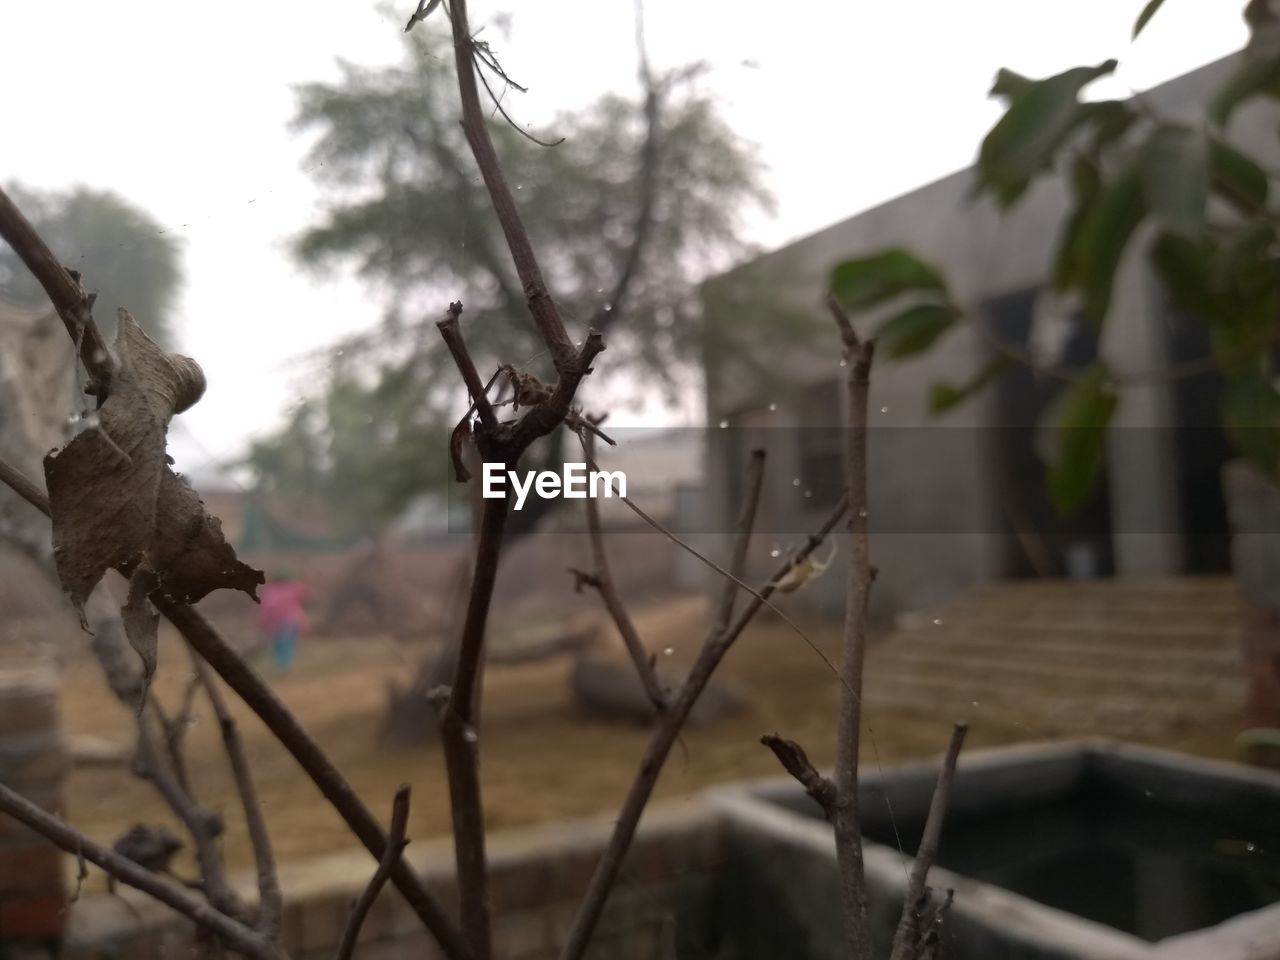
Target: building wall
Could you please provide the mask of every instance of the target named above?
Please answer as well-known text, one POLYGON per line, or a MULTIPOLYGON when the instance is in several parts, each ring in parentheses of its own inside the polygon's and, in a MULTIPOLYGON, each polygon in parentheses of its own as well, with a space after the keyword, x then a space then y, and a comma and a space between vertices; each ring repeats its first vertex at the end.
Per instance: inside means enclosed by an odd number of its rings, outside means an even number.
MULTIPOLYGON (((971 200, 973 173, 966 169, 830 227, 708 282, 702 291, 709 332, 705 355, 707 370, 709 503, 727 530, 734 508, 730 473, 741 469, 734 429, 716 430, 721 422, 767 424, 773 468, 766 500, 770 524, 793 542, 821 519, 793 490, 797 468, 796 427, 814 422, 799 400, 804 388, 842 375, 836 330, 821 306, 830 270, 838 261, 895 246, 906 247, 940 267, 969 315, 997 296, 1043 287, 1069 197, 1060 177, 1039 182, 1014 212, 1001 212, 990 199, 971 200), (723 348, 726 331, 741 331, 743 346, 766 342, 765 355, 744 362, 723 348)), ((971 326, 950 334, 939 348, 905 362, 878 361, 872 376, 870 494, 873 563, 879 568, 874 600, 880 613, 932 607, 958 592, 1004 573, 1004 508, 995 495, 989 428, 1005 425, 990 393, 936 421, 927 412, 927 390, 933 382, 964 383, 992 354, 984 335, 971 326)), ((1108 474, 1116 574, 1144 577, 1182 569, 1178 479, 1171 446, 1172 396, 1167 382, 1127 389, 1108 441, 1108 474)), ((1145 264, 1140 237, 1120 267, 1103 354, 1119 370, 1149 370, 1167 365, 1165 301, 1145 264)), ((1149 108, 1170 119, 1196 117, 1206 94, 1226 78, 1236 60, 1228 57, 1151 91, 1144 98, 1149 108)), ((1258 153, 1274 152, 1275 109, 1265 105, 1243 111, 1229 133, 1231 141, 1258 153)), ((843 575, 835 571, 802 596, 813 606, 836 608, 843 602, 843 575)), ((857 319, 864 335, 875 327, 875 317, 857 319)))

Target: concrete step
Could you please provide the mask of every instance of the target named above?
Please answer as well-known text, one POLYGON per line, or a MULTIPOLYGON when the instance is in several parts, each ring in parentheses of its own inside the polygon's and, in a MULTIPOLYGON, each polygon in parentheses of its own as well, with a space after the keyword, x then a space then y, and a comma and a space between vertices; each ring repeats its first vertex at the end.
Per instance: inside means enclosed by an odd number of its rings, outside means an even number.
POLYGON ((936 663, 913 671, 897 670, 874 664, 868 668, 865 689, 869 691, 884 689, 948 699, 955 702, 989 701, 1015 704, 1034 711, 1039 697, 1069 696, 1082 700, 1128 700, 1155 705, 1166 699, 1180 703, 1195 702, 1205 706, 1224 705, 1237 710, 1244 690, 1240 680, 1197 677, 1139 677, 1122 674, 1101 674, 1093 677, 1057 678, 1010 669, 967 673, 949 664, 936 663))
POLYGON ((918 722, 941 725, 964 719, 975 725, 1013 727, 1027 735, 1103 735, 1121 738, 1159 734, 1190 729, 1207 721, 1239 718, 1239 704, 1205 703, 1113 696, 1085 697, 1047 694, 1032 701, 993 696, 972 700, 956 696, 879 685, 868 687, 864 694, 864 714, 867 723, 883 727, 909 717, 918 722))
POLYGON ((1103 618, 1049 621, 1007 618, 995 614, 983 620, 939 617, 937 622, 896 632, 892 637, 893 642, 1000 643, 1030 647, 1042 644, 1097 644, 1119 649, 1150 650, 1188 650, 1233 655, 1239 647, 1238 632, 1234 624, 1218 625, 1212 629, 1179 623, 1151 623, 1135 626, 1114 622, 1103 618))
POLYGON ((1234 638, 1239 630, 1237 613, 1209 614, 1196 611, 1163 610, 1156 612, 1127 609, 1081 609, 1058 611, 1012 609, 993 603, 979 610, 965 611, 943 610, 912 629, 922 630, 941 626, 958 631, 997 630, 1004 632, 1037 632, 1045 630, 1070 630, 1082 633, 1107 631, 1122 635, 1147 636, 1168 632, 1173 636, 1181 638, 1198 637, 1207 640, 1215 638, 1234 638))
POLYGON ((922 660, 912 665, 886 664, 869 671, 869 677, 888 683, 916 685, 938 694, 955 689, 959 696, 973 699, 998 695, 1021 702, 1043 695, 1071 695, 1087 699, 1091 697, 1122 697, 1145 700, 1160 698, 1238 703, 1243 691, 1243 682, 1235 676, 1187 675, 1179 674, 1141 675, 1136 671, 1083 668, 1057 668, 992 661, 987 663, 947 662, 941 668, 937 661, 922 660))
POLYGON ((1038 663, 1105 663, 1120 669, 1171 669, 1179 671, 1207 671, 1226 675, 1238 673, 1241 659, 1236 650, 1202 649, 1192 646, 1159 648, 1155 646, 1132 647, 1112 642, 1027 642, 1022 638, 969 639, 922 632, 897 636, 891 646, 878 648, 876 663, 885 663, 903 658, 929 657, 962 658, 996 658, 1009 662, 1038 663))
POLYGON ((993 678, 1043 680, 1054 683, 1107 681, 1120 676, 1128 683, 1142 683, 1149 679, 1162 682, 1189 679, 1220 680, 1235 683, 1242 672, 1235 658, 1154 651, 1117 651, 1060 645, 1049 648, 1021 648, 996 644, 970 644, 956 645, 936 644, 931 646, 903 647, 888 651, 873 661, 875 669, 908 672, 929 672, 942 667, 949 675, 982 673, 993 678))
POLYGON ((1114 604, 1118 600, 1149 603, 1192 602, 1226 606, 1236 601, 1239 590, 1231 577, 1175 577, 1160 579, 1109 579, 1086 581, 1070 581, 1059 579, 1002 581, 968 599, 978 601, 991 597, 1058 602, 1069 596, 1084 602, 1093 601, 1114 604))
POLYGON ((970 612, 988 612, 998 609, 1011 615, 1040 614, 1073 617, 1092 612, 1135 615, 1160 619, 1172 613, 1204 619, 1234 619, 1239 607, 1238 591, 1231 580, 1188 580, 1137 583, 1118 581, 1074 583, 1063 581, 1046 581, 1003 583, 958 600, 947 608, 954 616, 963 616, 970 612))

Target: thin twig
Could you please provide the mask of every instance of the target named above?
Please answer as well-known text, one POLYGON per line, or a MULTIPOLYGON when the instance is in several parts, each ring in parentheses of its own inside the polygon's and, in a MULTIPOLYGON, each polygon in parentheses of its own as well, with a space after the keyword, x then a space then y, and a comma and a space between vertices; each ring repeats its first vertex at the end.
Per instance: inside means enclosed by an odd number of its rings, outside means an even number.
POLYGON ((786 771, 800 783, 814 800, 819 803, 829 820, 833 817, 836 798, 835 784, 828 778, 819 773, 798 743, 775 734, 761 736, 761 743, 772 751, 786 771))
POLYGON ((460 326, 460 317, 464 308, 459 300, 449 304, 446 317, 438 322, 437 326, 463 378, 472 399, 472 404, 485 428, 491 431, 497 428, 497 420, 487 395, 487 387, 482 381, 462 337, 460 326))
POLYGON ((931 801, 922 837, 910 875, 903 906, 901 918, 894 937, 890 960, 913 960, 914 946, 919 938, 922 915, 921 907, 926 897, 926 885, 929 872, 937 858, 943 824, 949 804, 957 760, 968 728, 967 723, 955 723, 931 801))
POLYGON ((23 474, 7 462, 0 460, 0 481, 9 487, 23 499, 46 516, 50 515, 49 499, 43 490, 23 474))
POLYGON ((470 32, 466 0, 453 0, 450 8, 457 77, 462 106, 464 131, 483 178, 516 268, 532 318, 549 350, 557 373, 563 379, 573 376, 577 370, 578 356, 547 287, 488 132, 476 83, 475 44, 470 32))
MULTIPOLYGON (((386 838, 377 820, 318 744, 271 689, 195 608, 180 604, 157 594, 150 598, 158 610, 175 625, 185 639, 234 692, 244 701, 295 759, 369 852, 380 861, 386 850, 386 838)), ((453 923, 419 877, 402 858, 391 873, 391 880, 451 960, 470 960, 472 952, 460 936, 453 923)))
MULTIPOLYGON (((499 97, 495 94, 482 70, 478 68, 477 73, 496 109, 510 127, 523 137, 540 146, 548 148, 556 147, 565 141, 564 136, 552 141, 545 141, 535 136, 520 126, 507 112, 503 106, 499 97)), ((487 63, 488 61, 478 57, 477 63, 487 63)), ((509 83, 504 74, 499 74, 509 83)))
POLYGON ((751 453, 746 472, 746 492, 735 527, 735 540, 728 570, 732 578, 723 580, 721 595, 713 621, 713 628, 718 632, 726 629, 731 619, 738 590, 734 580, 741 580, 745 571, 745 563, 763 486, 765 450, 755 449, 751 453))
MULTIPOLYGON (((750 586, 744 580, 710 558, 676 535, 613 485, 613 481, 609 477, 608 482, 611 495, 617 497, 643 521, 700 562, 737 587, 752 596, 755 601, 766 606, 799 637, 841 682, 845 682, 836 666, 827 655, 804 631, 799 625, 763 593, 750 586)), ((788 571, 798 566, 810 554, 807 548, 804 553, 794 555, 787 560, 788 571)), ((600 472, 599 466, 587 452, 584 445, 584 460, 593 471, 600 472)), ((843 512, 846 501, 843 497, 838 508, 843 512)))
POLYGON ((354 905, 335 955, 335 960, 349 960, 353 956, 359 933, 367 916, 408 843, 406 834, 410 797, 410 787, 402 784, 395 794, 389 831, 387 849, 373 875, 354 905))
POLYGON ((575 919, 560 960, 582 960, 634 836, 636 828, 673 746, 689 714, 721 660, 790 570, 793 562, 805 559, 818 547, 845 515, 844 499, 795 556, 783 564, 759 591, 751 591, 752 598, 724 632, 709 634, 679 692, 653 729, 637 772, 617 819, 608 845, 601 857, 575 919))
POLYGON ((596 437, 603 440, 611 446, 616 446, 617 442, 601 429, 597 423, 575 411, 571 411, 565 418, 564 422, 566 427, 576 434, 580 431, 585 431, 596 437))
POLYGON ((442 0, 419 0, 417 7, 403 28, 403 32, 409 32, 416 24, 425 20, 439 5, 442 0))
POLYGON ((153 727, 154 714, 148 701, 138 719, 139 758, 141 762, 140 775, 151 782, 191 836, 200 870, 203 890, 215 908, 229 915, 241 916, 243 907, 227 883, 221 854, 216 842, 223 829, 223 824, 216 814, 199 805, 178 781, 157 741, 153 727))
POLYGON ((284 952, 244 924, 224 914, 178 885, 161 877, 139 864, 91 840, 57 817, 45 811, 3 784, 0 784, 0 812, 7 814, 43 836, 64 851, 94 863, 118 881, 142 891, 187 917, 245 955, 262 960, 285 960, 284 952))
POLYGON ((188 794, 192 793, 184 750, 185 734, 190 725, 193 699, 195 693, 199 688, 199 678, 193 674, 183 692, 178 711, 174 718, 169 717, 158 699, 154 696, 149 697, 148 702, 161 728, 166 754, 178 782, 188 794))
MULTIPOLYGON (((582 579, 597 590, 625 645, 648 697, 659 714, 667 708, 667 696, 659 681, 651 659, 618 591, 610 570, 597 500, 589 495, 584 499, 589 537, 594 567, 594 576, 582 579)), ((581 437, 588 457, 594 456, 594 445, 591 435, 583 433, 581 437)))
POLYGON ((869 557, 867 466, 867 422, 870 370, 874 355, 874 341, 860 341, 846 313, 832 298, 831 311, 841 335, 848 367, 847 428, 845 459, 846 498, 849 507, 848 528, 851 541, 846 600, 835 774, 836 800, 832 821, 836 836, 838 872, 846 943, 851 960, 871 960, 871 939, 868 933, 868 902, 863 856, 858 787, 858 769, 864 660, 867 640, 867 613, 872 576, 869 557))
POLYGON ((32 273, 45 291, 62 321, 71 340, 75 344, 82 363, 94 381, 93 389, 97 391, 109 385, 115 362, 92 316, 94 295, 85 292, 77 274, 65 268, 4 190, 0 188, 0 234, 32 273))
POLYGON ((210 676, 208 667, 193 648, 188 647, 197 681, 204 690, 214 712, 240 800, 255 861, 259 896, 259 906, 256 926, 267 939, 275 940, 279 933, 283 909, 283 899, 277 873, 270 837, 258 798, 248 758, 235 721, 215 680, 210 676))

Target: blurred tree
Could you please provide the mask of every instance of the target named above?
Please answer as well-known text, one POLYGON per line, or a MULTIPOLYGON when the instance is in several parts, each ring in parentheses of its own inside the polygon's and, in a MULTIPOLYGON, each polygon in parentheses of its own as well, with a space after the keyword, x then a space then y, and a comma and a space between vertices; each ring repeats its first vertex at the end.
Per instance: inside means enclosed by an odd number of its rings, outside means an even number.
MULTIPOLYGON (((79 187, 65 193, 33 191, 11 183, 5 188, 65 265, 82 273, 87 288, 98 293, 95 316, 109 339, 114 333, 116 308, 125 306, 153 338, 168 347, 173 343, 172 309, 182 283, 181 251, 178 239, 164 233, 164 228, 148 214, 116 194, 79 187)), ((0 299, 27 307, 51 306, 40 286, 8 245, 0 240, 0 299)))
POLYGON ((397 365, 383 365, 372 379, 345 374, 335 375, 322 395, 306 399, 295 408, 282 431, 252 444, 245 461, 258 477, 260 490, 315 499, 330 508, 338 532, 345 534, 376 532, 397 516, 413 498, 444 483, 448 466, 447 434, 436 411, 421 401, 430 388, 419 365, 410 360, 397 365))
MULTIPOLYGON (((283 483, 283 467, 339 471, 340 476, 289 479, 297 489, 317 489, 348 515, 361 511, 373 524, 446 475, 436 457, 459 414, 460 388, 434 326, 449 299, 463 299, 469 348, 484 373, 507 361, 545 378, 551 377, 496 219, 458 121, 455 82, 445 35, 420 28, 406 37, 406 63, 376 71, 341 62, 339 83, 306 85, 299 90, 296 129, 317 134, 307 162, 330 201, 319 223, 296 239, 298 259, 320 271, 347 264, 388 298, 385 316, 378 328, 343 342, 324 355, 323 398, 311 401, 275 436, 256 442, 248 463, 264 482, 283 483), (337 465, 347 455, 365 458, 360 464, 337 465)), ((499 118, 491 131, 550 286, 572 331, 594 326, 607 334, 609 369, 629 368, 670 388, 699 348, 693 282, 740 251, 739 219, 746 203, 768 204, 752 154, 719 119, 710 100, 696 91, 699 67, 647 79, 648 95, 639 102, 609 94, 578 113, 560 115, 550 127, 564 142, 544 147, 499 118)), ((557 461, 563 437, 554 434, 540 455, 557 461)), ((524 527, 538 519, 524 510, 524 527)))

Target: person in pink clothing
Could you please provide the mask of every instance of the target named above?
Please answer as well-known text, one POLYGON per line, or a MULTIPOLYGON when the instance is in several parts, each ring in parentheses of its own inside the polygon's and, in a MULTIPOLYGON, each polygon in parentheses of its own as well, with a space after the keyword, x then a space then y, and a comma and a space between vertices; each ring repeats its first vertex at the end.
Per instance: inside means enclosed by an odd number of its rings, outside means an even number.
POLYGON ((262 589, 260 597, 259 623, 271 640, 273 658, 278 671, 284 673, 290 670, 296 657, 298 642, 301 635, 309 626, 304 606, 311 596, 310 588, 287 571, 278 576, 272 578, 262 589))

